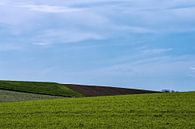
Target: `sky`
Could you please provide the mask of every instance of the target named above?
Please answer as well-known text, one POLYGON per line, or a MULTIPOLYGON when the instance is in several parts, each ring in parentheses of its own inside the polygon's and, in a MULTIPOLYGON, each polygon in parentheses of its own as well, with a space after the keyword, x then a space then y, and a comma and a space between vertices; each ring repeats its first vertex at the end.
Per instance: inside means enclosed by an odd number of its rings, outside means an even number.
POLYGON ((136 88, 157 90, 168 89, 180 91, 186 91, 195 90, 195 0, 114 0, 36 0, 0 0, 0 80, 6 80, 41 81, 48 81, 64 83, 117 86, 129 88, 136 88))

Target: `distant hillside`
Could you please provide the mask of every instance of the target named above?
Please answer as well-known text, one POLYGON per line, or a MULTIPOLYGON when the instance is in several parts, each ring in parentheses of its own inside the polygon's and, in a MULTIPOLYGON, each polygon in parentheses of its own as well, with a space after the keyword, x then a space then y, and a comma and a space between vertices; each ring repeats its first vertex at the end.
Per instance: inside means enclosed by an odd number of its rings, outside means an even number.
POLYGON ((0 81, 0 101, 12 101, 29 100, 40 99, 44 99, 49 98, 47 99, 54 98, 51 96, 66 97, 76 97, 95 96, 105 96, 118 95, 135 94, 154 93, 158 93, 155 91, 142 90, 134 89, 118 88, 114 87, 92 86, 83 85, 67 84, 63 84, 48 82, 34 82, 14 81, 0 81), (41 95, 50 95, 48 96, 39 96, 41 95), (32 94, 27 94, 30 93, 32 94))
POLYGON ((142 90, 138 89, 134 89, 120 88, 115 87, 99 86, 94 86, 78 85, 72 84, 69 84, 65 85, 65 86, 71 89, 84 95, 85 96, 102 96, 119 95, 134 94, 138 94, 153 93, 159 93, 158 91, 142 90))
POLYGON ((79 97, 84 96, 79 93, 74 91, 69 88, 68 88, 61 84, 56 83, 44 82, 31 82, 15 81, 0 81, 0 90, 8 90, 22 92, 31 93, 40 94, 56 96, 71 97, 79 97))

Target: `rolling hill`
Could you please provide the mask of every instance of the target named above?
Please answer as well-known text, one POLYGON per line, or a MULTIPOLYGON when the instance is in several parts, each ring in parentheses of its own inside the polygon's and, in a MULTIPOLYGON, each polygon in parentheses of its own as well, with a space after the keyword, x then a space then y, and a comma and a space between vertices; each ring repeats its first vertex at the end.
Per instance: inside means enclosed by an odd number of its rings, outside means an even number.
POLYGON ((28 100, 45 99, 49 99, 59 97, 72 97, 99 96, 117 95, 134 94, 154 93, 156 93, 156 91, 141 90, 133 89, 118 88, 114 87, 92 86, 83 85, 67 84, 63 84, 48 82, 34 82, 14 81, 0 81, 0 101, 3 102, 15 101, 28 100))
POLYGON ((161 92, 155 91, 146 90, 136 89, 121 88, 117 87, 101 86, 94 86, 82 85, 70 84, 66 84, 65 86, 71 89, 84 95, 85 96, 105 96, 120 95, 133 94, 137 94, 154 93, 159 93, 161 92))
POLYGON ((54 96, 71 97, 79 97, 84 96, 79 93, 72 90, 61 84, 48 82, 33 82, 15 81, 0 81, 0 90, 7 90, 21 92, 32 93, 37 94, 50 95, 54 96))
POLYGON ((195 92, 190 92, 188 93, 171 93, 149 94, 127 95, 117 96, 95 97, 72 98, 49 100, 41 100, 20 102, 4 103, 0 103, 0 129, 20 129, 24 128, 27 129, 193 129, 195 126, 195 92))

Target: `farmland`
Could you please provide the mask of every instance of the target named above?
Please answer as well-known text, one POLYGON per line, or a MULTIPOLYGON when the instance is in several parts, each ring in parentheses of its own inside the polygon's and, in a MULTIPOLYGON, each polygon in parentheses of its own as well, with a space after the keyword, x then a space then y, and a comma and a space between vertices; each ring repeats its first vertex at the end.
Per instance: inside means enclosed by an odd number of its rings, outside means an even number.
POLYGON ((14 81, 0 81, 0 100, 1 102, 18 101, 30 100, 45 99, 49 99, 63 97, 69 97, 73 98, 77 97, 96 96, 117 95, 134 94, 153 93, 157 93, 154 91, 143 90, 131 89, 119 88, 113 87, 93 86, 82 85, 68 84, 62 84, 51 82, 34 82, 14 81))
POLYGON ((70 84, 66 85, 66 87, 71 89, 75 91, 76 92, 78 92, 85 96, 91 97, 94 96, 105 96, 120 95, 133 94, 137 94, 154 93, 161 93, 158 91, 154 91, 139 89, 131 89, 116 87, 100 86, 95 86, 81 85, 70 84))
POLYGON ((49 82, 33 82, 15 81, 0 81, 0 90, 6 90, 22 92, 31 93, 47 95, 59 96, 68 97, 80 97, 83 96, 79 93, 72 90, 61 84, 49 82))
POLYGON ((34 100, 47 99, 51 99, 62 98, 64 97, 56 96, 45 95, 37 94, 27 93, 19 92, 4 90, 0 90, 0 102, 10 102, 19 101, 34 100))
POLYGON ((24 102, 0 103, 0 129, 23 129, 21 128, 29 129, 193 129, 195 126, 195 92, 190 92, 188 93, 164 93, 150 94, 128 95, 117 96, 97 97, 70 98, 60 99, 28 101, 24 102))

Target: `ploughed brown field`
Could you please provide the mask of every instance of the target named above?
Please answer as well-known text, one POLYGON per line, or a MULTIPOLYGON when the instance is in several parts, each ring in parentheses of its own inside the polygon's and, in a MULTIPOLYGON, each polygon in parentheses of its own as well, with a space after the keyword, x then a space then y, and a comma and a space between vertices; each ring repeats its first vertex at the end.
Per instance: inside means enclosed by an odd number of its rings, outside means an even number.
POLYGON ((94 96, 103 96, 118 95, 135 94, 154 93, 160 93, 157 91, 144 90, 138 89, 134 89, 120 88, 114 87, 98 86, 89 86, 83 85, 67 84, 69 85, 64 85, 67 87, 85 96, 89 96, 87 97, 94 96))

